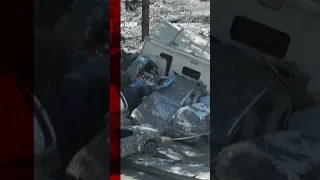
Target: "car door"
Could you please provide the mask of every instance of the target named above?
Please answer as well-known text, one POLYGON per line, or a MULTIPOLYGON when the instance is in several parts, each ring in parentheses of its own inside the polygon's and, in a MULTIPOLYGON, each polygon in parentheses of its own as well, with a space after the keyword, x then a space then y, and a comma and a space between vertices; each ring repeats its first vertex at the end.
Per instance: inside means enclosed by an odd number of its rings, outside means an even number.
POLYGON ((132 130, 128 129, 119 129, 117 133, 120 137, 121 158, 129 156, 134 154, 138 152, 138 143, 136 134, 132 130))

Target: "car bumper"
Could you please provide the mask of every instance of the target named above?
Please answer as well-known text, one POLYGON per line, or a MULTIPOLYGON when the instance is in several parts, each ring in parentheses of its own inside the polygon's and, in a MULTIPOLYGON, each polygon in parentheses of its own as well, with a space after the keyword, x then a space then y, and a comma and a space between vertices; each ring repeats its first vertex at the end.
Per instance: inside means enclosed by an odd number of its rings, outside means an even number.
MULTIPOLYGON (((168 135, 174 138, 181 138, 193 136, 191 135, 186 133, 173 129, 167 129, 166 131, 168 135)), ((183 141, 190 143, 197 143, 197 142, 199 138, 197 137, 193 137, 191 138, 180 140, 183 141)))

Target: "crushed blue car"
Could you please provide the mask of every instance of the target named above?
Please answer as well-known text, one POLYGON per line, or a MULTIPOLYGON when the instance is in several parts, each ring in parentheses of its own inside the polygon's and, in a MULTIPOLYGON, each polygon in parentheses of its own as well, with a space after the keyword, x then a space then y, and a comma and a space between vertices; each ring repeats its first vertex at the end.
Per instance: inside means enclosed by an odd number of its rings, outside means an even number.
POLYGON ((190 81, 184 77, 179 75, 176 75, 173 81, 165 87, 158 90, 154 92, 145 99, 138 107, 134 109, 131 115, 139 124, 143 124, 148 123, 158 130, 160 134, 165 132, 165 125, 172 116, 182 107, 190 105, 198 102, 201 96, 201 92, 196 84, 190 81))

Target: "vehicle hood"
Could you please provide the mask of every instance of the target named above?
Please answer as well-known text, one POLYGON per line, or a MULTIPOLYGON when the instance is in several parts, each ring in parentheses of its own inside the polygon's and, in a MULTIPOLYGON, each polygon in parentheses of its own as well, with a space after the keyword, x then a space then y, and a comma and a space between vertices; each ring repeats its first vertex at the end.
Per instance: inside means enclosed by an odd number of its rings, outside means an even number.
POLYGON ((192 105, 180 108, 175 115, 171 118, 169 123, 168 124, 168 128, 172 128, 184 132, 188 134, 195 134, 204 133, 210 130, 210 106, 207 105, 202 103, 198 103, 196 104, 192 104, 192 105))
POLYGON ((157 136, 159 132, 158 130, 151 127, 149 127, 141 125, 142 126, 133 126, 132 129, 136 131, 138 135, 139 134, 145 136, 153 137, 157 136))
POLYGON ((171 117, 176 113, 179 108, 180 107, 176 105, 167 100, 161 96, 159 96, 156 94, 152 94, 133 111, 131 115, 134 118, 141 124, 143 124, 147 123, 154 127, 156 129, 162 131, 164 130, 165 123, 167 123, 170 117, 171 117))

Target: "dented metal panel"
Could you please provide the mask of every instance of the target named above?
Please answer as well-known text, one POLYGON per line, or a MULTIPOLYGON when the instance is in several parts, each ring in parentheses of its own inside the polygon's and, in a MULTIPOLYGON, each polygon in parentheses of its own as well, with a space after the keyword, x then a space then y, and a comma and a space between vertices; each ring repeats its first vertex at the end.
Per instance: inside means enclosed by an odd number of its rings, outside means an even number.
POLYGON ((219 179, 228 180, 257 180, 255 179, 264 180, 268 180, 272 179, 279 180, 311 180, 319 178, 320 162, 320 138, 319 138, 302 133, 293 131, 287 131, 270 134, 263 137, 263 138, 250 141, 246 141, 229 146, 225 148, 219 153, 214 162, 211 173, 215 174, 219 179))
MULTIPOLYGON (((167 125, 167 133, 171 136, 181 138, 191 136, 199 135, 210 132, 210 106, 202 103, 198 103, 196 104, 192 104, 192 105, 180 108, 174 116, 172 117, 167 125)), ((184 140, 188 142, 193 142, 195 143, 200 136, 198 137, 187 139, 184 140)))
MULTIPOLYGON (((192 82, 181 76, 177 75, 175 79, 168 87, 161 89, 157 91, 152 94, 146 99, 132 112, 131 116, 137 120, 141 124, 148 123, 157 129, 161 132, 165 132, 165 125, 172 116, 177 112, 179 108, 183 106, 183 103, 190 94, 190 92, 195 91, 193 93, 200 92, 196 85, 192 82)), ((187 104, 192 102, 188 101, 185 105, 189 105, 187 104)))
POLYGON ((173 101, 177 103, 181 102, 192 90, 199 90, 196 84, 192 82, 184 77, 176 74, 175 79, 169 86, 158 91, 157 93, 162 96, 167 98, 169 100, 173 101))
POLYGON ((134 118, 141 124, 146 123, 148 123, 157 129, 161 130, 159 131, 164 131, 164 125, 171 116, 180 108, 180 106, 176 105, 180 103, 175 103, 171 101, 169 101, 165 98, 156 93, 154 93, 148 97, 144 102, 140 104, 140 106, 133 111, 131 115, 134 118))

